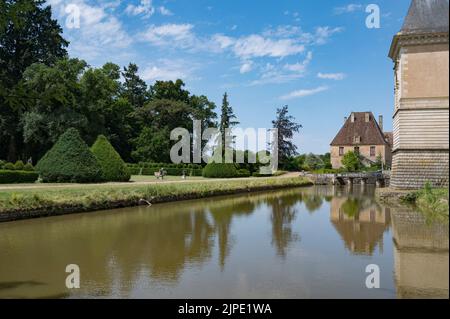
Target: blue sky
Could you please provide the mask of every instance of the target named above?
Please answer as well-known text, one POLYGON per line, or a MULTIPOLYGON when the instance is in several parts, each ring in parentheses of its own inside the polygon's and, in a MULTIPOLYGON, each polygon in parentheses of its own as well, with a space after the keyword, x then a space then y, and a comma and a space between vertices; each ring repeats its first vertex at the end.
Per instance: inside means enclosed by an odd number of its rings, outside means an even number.
POLYGON ((47 0, 54 10, 54 15, 63 27, 65 37, 70 41, 69 52, 71 56, 83 58, 93 66, 100 66, 107 62, 113 62, 123 66, 131 62, 138 64, 141 76, 150 84, 157 80, 174 80, 182 77, 191 93, 206 95, 220 106, 222 94, 226 91, 243 128, 250 127, 259 128, 270 127, 277 107, 288 104, 291 113, 304 127, 294 140, 301 152, 326 153, 329 149, 329 144, 343 123, 343 118, 353 111, 373 111, 376 116, 385 115, 385 130, 392 130, 393 96, 393 64, 387 56, 393 35, 399 31, 411 0, 386 0, 363 2, 328 0, 258 0, 127 0, 47 0), (378 5, 381 11, 381 28, 368 30, 365 22, 368 15, 364 10, 371 3, 378 5), (76 12, 80 13, 79 28, 75 26, 73 17, 76 12))

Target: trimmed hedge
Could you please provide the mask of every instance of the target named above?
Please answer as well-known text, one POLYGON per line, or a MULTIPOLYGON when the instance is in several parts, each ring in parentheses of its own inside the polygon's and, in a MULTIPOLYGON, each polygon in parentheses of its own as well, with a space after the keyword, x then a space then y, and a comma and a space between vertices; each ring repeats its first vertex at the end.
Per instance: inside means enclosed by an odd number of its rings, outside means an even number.
POLYGON ((34 171, 34 168, 32 164, 28 163, 26 165, 25 163, 23 170, 26 171, 34 171))
POLYGON ((15 170, 15 167, 13 163, 6 163, 5 165, 4 163, 3 169, 8 170, 15 170))
POLYGON ((81 138, 77 130, 73 128, 69 128, 64 134, 63 133, 53 147, 45 155, 37 164, 36 169, 44 182, 58 182, 81 183, 92 183, 102 181, 102 174, 101 167, 96 158, 86 144, 81 138))
POLYGON ((238 176, 241 177, 250 177, 251 175, 249 170, 245 169, 239 169, 238 172, 238 176))
POLYGON ((240 177, 239 174, 238 170, 236 169, 235 164, 229 163, 209 163, 203 170, 203 177, 210 178, 231 178, 240 177))
POLYGON ((17 161, 15 164, 7 162, 3 160, 0 160, 0 170, 9 170, 28 171, 34 171, 34 168, 32 164, 28 163, 24 164, 21 160, 17 161))
POLYGON ((93 153, 101 167, 102 171, 102 179, 105 181, 124 182, 128 182, 131 176, 126 167, 125 163, 120 156, 109 142, 105 136, 100 135, 95 142, 91 148, 92 153, 93 153))
POLYGON ((26 183, 34 183, 38 178, 38 173, 34 172, 26 171, 1 170, 0 170, 0 184, 26 183))
POLYGON ((24 165, 23 161, 19 160, 14 164, 14 169, 20 171, 24 169, 24 165))

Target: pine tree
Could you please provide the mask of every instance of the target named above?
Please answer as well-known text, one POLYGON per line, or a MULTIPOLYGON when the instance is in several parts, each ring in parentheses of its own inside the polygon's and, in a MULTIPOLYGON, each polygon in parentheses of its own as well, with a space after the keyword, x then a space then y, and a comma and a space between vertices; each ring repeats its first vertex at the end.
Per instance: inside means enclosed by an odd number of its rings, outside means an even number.
POLYGON ((286 105, 281 108, 277 109, 277 115, 276 119, 272 123, 274 129, 278 129, 278 138, 277 142, 278 152, 278 159, 281 164, 285 163, 288 158, 297 155, 297 147, 292 141, 294 133, 298 133, 302 125, 294 122, 295 118, 288 114, 288 106, 286 105))
POLYGON ((228 99, 228 95, 226 92, 223 97, 221 112, 220 123, 219 127, 221 135, 223 153, 227 149, 231 149, 234 142, 234 136, 231 136, 231 132, 227 131, 227 129, 231 129, 235 126, 239 124, 232 108, 229 103, 228 99))
POLYGON ((124 78, 124 83, 123 85, 124 89, 123 93, 123 97, 127 98, 133 107, 138 108, 143 107, 148 98, 147 87, 146 82, 139 77, 138 72, 138 67, 136 64, 130 63, 128 67, 124 67, 122 74, 124 78))

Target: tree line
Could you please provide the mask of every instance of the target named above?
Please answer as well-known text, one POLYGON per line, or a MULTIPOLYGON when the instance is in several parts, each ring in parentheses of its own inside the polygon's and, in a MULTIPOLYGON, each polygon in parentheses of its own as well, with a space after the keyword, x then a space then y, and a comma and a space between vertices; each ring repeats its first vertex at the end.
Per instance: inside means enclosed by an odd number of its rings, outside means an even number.
MULTIPOLYGON (((182 127, 192 131, 193 120, 201 120, 202 128, 215 127, 222 131, 239 123, 225 93, 219 118, 216 112, 216 105, 205 96, 190 93, 182 80, 170 81, 158 81, 149 86, 139 75, 139 67, 132 63, 122 68, 116 64, 109 62, 98 68, 93 67, 83 60, 69 57, 67 50, 69 42, 63 38, 61 26, 51 16, 51 7, 46 5, 44 0, 0 0, 0 158, 13 162, 20 159, 25 161, 30 159, 35 163, 45 154, 68 128, 76 128, 87 145, 91 145, 99 135, 104 135, 126 162, 170 162, 170 150, 172 142, 169 137, 172 129, 182 127)), ((288 114, 287 106, 279 109, 273 125, 280 130, 280 160, 296 154, 296 147, 290 140, 300 127, 288 114)))

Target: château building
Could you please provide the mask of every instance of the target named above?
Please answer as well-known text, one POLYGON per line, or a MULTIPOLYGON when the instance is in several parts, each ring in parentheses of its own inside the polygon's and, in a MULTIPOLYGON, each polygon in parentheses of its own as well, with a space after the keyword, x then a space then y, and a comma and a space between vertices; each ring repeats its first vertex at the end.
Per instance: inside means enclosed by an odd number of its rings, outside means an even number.
POLYGON ((449 4, 448 0, 413 0, 401 30, 394 36, 389 55, 394 62, 395 78, 395 95, 393 145, 393 157, 391 186, 400 189, 411 189, 423 187, 426 182, 430 182, 435 186, 448 186, 449 163, 449 4))
POLYGON ((331 143, 331 161, 333 169, 338 169, 342 167, 342 160, 345 154, 351 151, 358 153, 364 165, 369 166, 380 160, 385 166, 390 167, 391 163, 392 143, 392 133, 388 132, 383 132, 383 117, 379 116, 379 121, 377 122, 372 112, 352 112, 350 117, 346 118, 343 126, 331 143))

